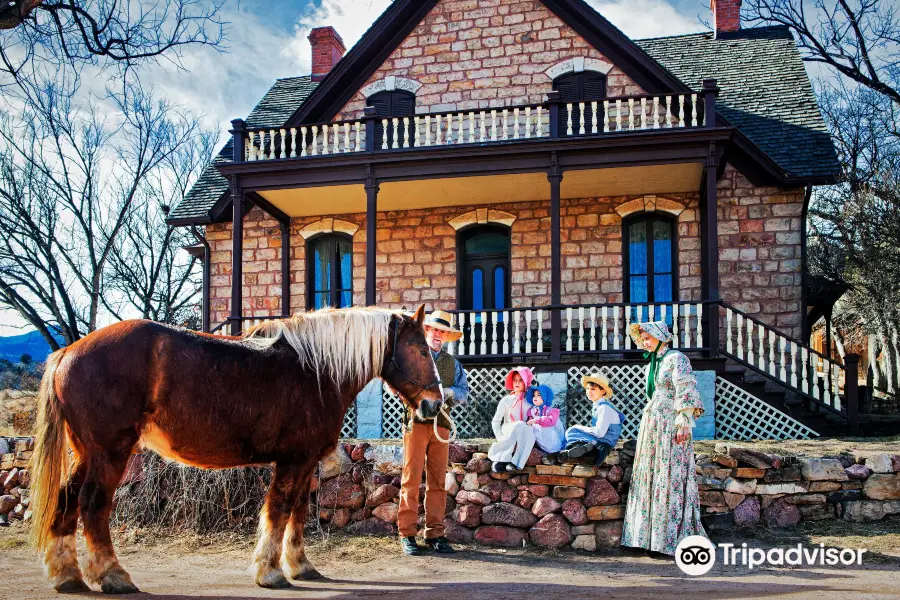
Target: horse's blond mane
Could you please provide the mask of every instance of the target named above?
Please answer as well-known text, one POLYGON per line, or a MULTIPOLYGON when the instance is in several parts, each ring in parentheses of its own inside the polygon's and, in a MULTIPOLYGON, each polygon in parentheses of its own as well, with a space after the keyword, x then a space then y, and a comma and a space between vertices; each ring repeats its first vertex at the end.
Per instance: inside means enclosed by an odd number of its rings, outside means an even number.
POLYGON ((242 339, 242 343, 261 350, 269 348, 282 338, 296 351, 301 365, 314 370, 319 378, 327 374, 336 385, 349 380, 361 386, 380 374, 388 339, 390 320, 399 313, 385 309, 371 308, 355 308, 335 309, 327 308, 313 312, 295 315, 288 318, 263 322, 246 332, 242 339))

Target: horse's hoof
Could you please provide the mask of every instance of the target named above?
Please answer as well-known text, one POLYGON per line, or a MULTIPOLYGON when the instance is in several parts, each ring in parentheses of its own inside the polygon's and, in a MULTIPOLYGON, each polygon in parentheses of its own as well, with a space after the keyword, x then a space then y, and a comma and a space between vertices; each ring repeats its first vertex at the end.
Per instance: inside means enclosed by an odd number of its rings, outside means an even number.
POLYGON ((123 594, 136 593, 140 591, 132 582, 129 575, 124 571, 119 569, 115 569, 102 576, 100 583, 102 592, 108 594, 123 594))
POLYGON ((276 571, 272 571, 261 577, 257 578, 257 585, 264 588, 273 589, 281 589, 293 587, 289 581, 284 577, 283 573, 276 571))
POLYGON ((314 568, 310 567, 302 570, 292 577, 296 580, 314 580, 323 578, 323 575, 314 568))
POLYGON ((77 593, 86 593, 91 591, 90 587, 81 579, 70 579, 55 585, 54 588, 57 592, 62 594, 77 593))

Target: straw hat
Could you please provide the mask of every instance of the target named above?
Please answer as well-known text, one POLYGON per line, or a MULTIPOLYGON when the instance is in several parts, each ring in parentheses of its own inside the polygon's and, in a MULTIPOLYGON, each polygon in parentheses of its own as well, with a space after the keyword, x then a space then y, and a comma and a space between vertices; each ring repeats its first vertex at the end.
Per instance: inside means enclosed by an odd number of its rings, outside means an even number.
POLYGON ((462 336, 462 332, 454 328, 454 319, 452 314, 441 310, 435 310, 424 320, 424 325, 430 327, 446 332, 450 334, 444 341, 451 342, 459 340, 462 336))
POLYGON ((673 339, 673 337, 665 321, 652 321, 654 322, 633 323, 628 327, 628 332, 633 341, 639 348, 642 347, 641 333, 645 332, 663 343, 667 343, 673 339))
POLYGON ((584 388, 589 383, 594 383, 606 391, 606 396, 611 397, 613 394, 613 390, 607 377, 601 373, 595 372, 587 375, 583 376, 581 381, 584 388))

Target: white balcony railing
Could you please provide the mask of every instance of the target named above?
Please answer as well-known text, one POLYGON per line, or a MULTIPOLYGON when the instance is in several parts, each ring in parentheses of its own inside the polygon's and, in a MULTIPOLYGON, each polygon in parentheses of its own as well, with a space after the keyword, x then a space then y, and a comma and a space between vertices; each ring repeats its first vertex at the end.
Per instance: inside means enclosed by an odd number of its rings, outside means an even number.
POLYGON ((693 128, 705 126, 702 94, 692 93, 611 98, 599 101, 572 103, 555 103, 401 116, 370 116, 366 118, 285 128, 257 128, 234 132, 243 135, 244 161, 305 158, 365 152, 475 144, 502 143, 553 137, 565 137, 598 135, 634 131, 693 128), (558 132, 554 128, 556 110, 561 116, 558 132))

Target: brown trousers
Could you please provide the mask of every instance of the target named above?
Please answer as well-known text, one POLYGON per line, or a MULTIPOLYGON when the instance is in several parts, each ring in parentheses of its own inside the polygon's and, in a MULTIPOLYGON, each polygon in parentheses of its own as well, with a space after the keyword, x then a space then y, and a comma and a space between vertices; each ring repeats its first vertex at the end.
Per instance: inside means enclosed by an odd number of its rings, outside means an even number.
MULTIPOLYGON (((398 516, 398 528, 400 537, 416 536, 417 530, 419 490, 424 468, 426 479, 425 506, 425 521, 424 538, 431 539, 444 536, 444 521, 446 505, 446 494, 445 483, 449 457, 449 443, 443 443, 435 437, 432 423, 415 423, 404 433, 404 459, 398 516)), ((450 432, 446 428, 438 427, 441 438, 448 439, 450 432)))

